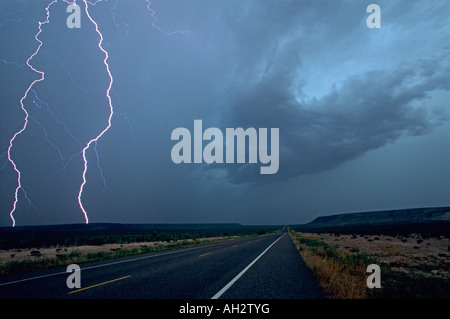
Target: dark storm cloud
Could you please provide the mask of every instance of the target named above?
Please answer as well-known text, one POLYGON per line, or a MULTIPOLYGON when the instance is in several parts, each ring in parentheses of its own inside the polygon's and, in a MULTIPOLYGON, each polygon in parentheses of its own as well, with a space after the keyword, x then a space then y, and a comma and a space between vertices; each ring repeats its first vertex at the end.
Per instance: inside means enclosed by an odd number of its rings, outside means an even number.
MULTIPOLYGON (((149 11, 145 0, 98 1, 88 8, 103 34, 113 78, 112 100, 115 111, 111 128, 98 142, 96 155, 92 146, 88 152, 87 184, 82 197, 90 222, 224 222, 263 223, 306 222, 320 214, 340 211, 448 205, 448 149, 449 115, 446 111, 449 95, 449 1, 378 0, 382 13, 382 29, 370 30, 366 25, 368 0, 183 0, 177 1, 153 0, 149 11), (280 128, 280 167, 275 175, 260 175, 261 164, 174 164, 171 159, 171 133, 179 126, 192 130, 195 119, 203 120, 203 127, 234 128, 280 128)), ((45 79, 33 87, 37 96, 51 108, 36 105, 31 91, 24 103, 32 118, 26 131, 15 142, 12 153, 22 172, 22 184, 32 204, 21 193, 15 217, 18 225, 78 222, 85 222, 77 198, 83 170, 80 148, 105 127, 109 109, 105 93, 109 82, 94 27, 82 9, 82 29, 76 30, 66 28, 66 2, 58 1, 50 9, 50 23, 43 25, 39 38, 43 43, 41 50, 31 61, 32 66, 45 72, 45 79), (59 147, 66 163, 71 157, 70 165, 63 169, 58 151, 52 144, 59 147), (58 121, 64 122, 74 139, 58 121)), ((9 225, 17 177, 5 154, 11 137, 23 124, 24 117, 18 102, 36 75, 24 62, 38 46, 35 36, 49 0, 0 1, 0 42, 5 44, 0 51, 1 108, 0 127, 0 225, 9 225)))
MULTIPOLYGON (((290 89, 294 76, 292 71, 299 65, 297 59, 289 55, 277 64, 269 64, 263 77, 251 87, 247 87, 239 93, 224 119, 224 123, 234 123, 243 127, 280 127, 280 170, 272 179, 264 178, 264 181, 282 180, 304 174, 314 173, 334 168, 345 161, 357 158, 369 150, 375 149, 392 142, 402 136, 409 135, 413 136, 427 134, 437 125, 448 118, 448 113, 444 111, 440 113, 427 111, 426 104, 428 93, 435 90, 449 90, 449 65, 444 59, 424 60, 392 70, 376 70, 347 78, 340 87, 334 87, 329 93, 318 99, 300 101, 292 94, 290 89)), ((254 182, 263 179, 255 173, 255 168, 248 164, 247 167, 227 167, 228 176, 231 181, 237 183, 254 182)))
POLYGON ((228 11, 223 15, 228 29, 222 32, 234 60, 227 85, 228 103, 221 109, 220 127, 278 127, 280 131, 280 168, 277 174, 270 176, 260 176, 258 164, 208 166, 226 170, 229 181, 237 184, 279 181, 302 175, 330 170, 349 160, 357 158, 369 151, 394 142, 403 136, 425 135, 449 118, 443 101, 440 109, 433 109, 428 106, 430 94, 437 90, 449 90, 449 65, 444 58, 448 50, 439 38, 429 37, 431 30, 443 37, 449 33, 441 32, 446 20, 440 13, 445 6, 444 2, 425 10, 406 2, 380 2, 385 18, 380 33, 368 33, 365 23, 367 2, 327 1, 281 1, 275 5, 266 1, 246 2, 239 10, 228 11), (425 50, 418 53, 417 43, 410 38, 412 34, 422 39, 425 50), (414 17, 416 22, 405 20, 405 16, 414 17), (429 47, 438 48, 435 52, 430 52, 429 47), (317 91, 325 92, 317 96, 317 91))

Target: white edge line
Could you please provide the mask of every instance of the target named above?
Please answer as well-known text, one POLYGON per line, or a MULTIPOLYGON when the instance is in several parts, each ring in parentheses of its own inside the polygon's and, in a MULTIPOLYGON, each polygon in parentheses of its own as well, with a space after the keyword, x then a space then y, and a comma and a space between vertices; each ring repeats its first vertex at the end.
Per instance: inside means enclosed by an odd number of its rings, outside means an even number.
MULTIPOLYGON (((228 241, 210 244, 211 245, 202 245, 194 247, 184 248, 163 252, 158 253, 158 252, 154 253, 150 252, 144 256, 133 258, 130 255, 130 259, 112 262, 83 268, 80 270, 85 270, 109 266, 111 265, 123 263, 135 261, 143 259, 151 258, 183 252, 200 249, 209 246, 209 247, 221 245, 224 245, 233 241, 228 241), (146 255, 150 253, 152 255, 146 255)), ((0 283, 0 286, 4 286, 17 283, 34 280, 58 275, 67 274, 65 270, 64 272, 51 273, 49 274, 33 277, 21 279, 19 280, 2 283, 0 283)), ((254 237, 257 238, 259 237, 254 237)), ((249 238, 252 239, 254 238, 249 238)))
POLYGON ((283 237, 284 237, 286 233, 285 233, 277 239, 267 248, 257 257, 245 268, 235 277, 226 285, 218 292, 210 299, 219 299, 236 281, 249 269, 270 249, 275 243, 283 237))

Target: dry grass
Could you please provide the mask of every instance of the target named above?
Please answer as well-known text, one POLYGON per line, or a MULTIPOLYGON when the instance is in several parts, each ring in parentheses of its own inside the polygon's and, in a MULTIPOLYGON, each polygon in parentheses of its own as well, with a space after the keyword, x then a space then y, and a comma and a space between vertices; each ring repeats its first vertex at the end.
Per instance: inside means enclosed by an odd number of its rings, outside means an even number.
POLYGON ((380 264, 384 264, 390 267, 393 271, 397 271, 412 275, 414 274, 421 275, 428 278, 438 278, 450 280, 450 239, 444 236, 434 237, 422 238, 420 234, 411 234, 407 236, 365 235, 342 234, 338 235, 330 233, 310 233, 304 235, 311 239, 319 240, 332 246, 335 246, 339 253, 344 254, 350 253, 356 251, 366 254, 378 260, 380 264))
POLYGON ((325 294, 340 299, 364 299, 366 296, 365 289, 361 289, 364 278, 356 278, 341 264, 335 261, 331 261, 327 258, 321 257, 312 253, 310 249, 306 248, 302 252, 301 254, 306 263, 314 272, 325 294))
POLYGON ((161 241, 155 242, 146 242, 122 244, 88 245, 68 247, 29 248, 25 249, 0 250, 0 276, 15 273, 39 270, 76 263, 80 263, 128 256, 173 249, 221 242, 239 239, 242 236, 228 236, 224 237, 212 237, 192 239, 188 239, 166 242, 161 241))
POLYGON ((312 269, 325 293, 333 298, 346 299, 371 299, 375 298, 388 299, 450 299, 450 279, 449 275, 450 255, 450 243, 448 238, 441 236, 434 238, 423 238, 418 234, 412 234, 408 236, 362 235, 352 235, 316 233, 300 233, 290 230, 290 235, 306 264, 312 269), (369 289, 366 284, 367 276, 366 269, 369 264, 378 264, 381 268, 381 289, 369 289))
POLYGON ((367 290, 366 285, 366 268, 369 263, 363 259, 353 258, 351 254, 344 254, 338 253, 336 249, 322 242, 314 240, 308 238, 307 234, 301 234, 291 230, 290 235, 295 245, 306 264, 314 273, 325 294, 338 299, 365 299, 367 290))

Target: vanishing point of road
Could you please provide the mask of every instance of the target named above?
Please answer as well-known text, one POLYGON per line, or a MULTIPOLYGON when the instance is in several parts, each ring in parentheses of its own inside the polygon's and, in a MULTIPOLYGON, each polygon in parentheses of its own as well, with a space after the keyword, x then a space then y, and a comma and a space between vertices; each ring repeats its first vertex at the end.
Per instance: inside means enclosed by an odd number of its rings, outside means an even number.
POLYGON ((0 278, 0 299, 12 298, 53 299, 79 298, 84 299, 312 299, 323 298, 323 294, 314 279, 312 273, 301 258, 287 232, 274 234, 207 245, 132 256, 121 258, 80 264, 81 272, 81 288, 69 289, 65 283, 70 273, 66 273, 66 266, 36 272, 4 276, 0 278))

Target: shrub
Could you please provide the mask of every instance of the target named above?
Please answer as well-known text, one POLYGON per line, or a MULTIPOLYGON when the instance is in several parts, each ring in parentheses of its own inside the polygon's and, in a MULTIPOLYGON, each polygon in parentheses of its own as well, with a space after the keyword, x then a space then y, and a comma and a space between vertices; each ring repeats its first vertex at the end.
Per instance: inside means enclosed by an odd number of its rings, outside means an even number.
MULTIPOLYGON (((391 299, 450 299, 450 281, 441 278, 425 277, 421 275, 404 273, 391 270, 391 267, 403 267, 408 265, 397 263, 391 263, 390 266, 378 263, 376 259, 368 255, 355 250, 351 253, 340 252, 323 242, 302 237, 292 231, 290 233, 292 239, 308 267, 313 271, 325 293, 334 298, 345 299, 372 298, 391 299), (381 266, 382 280, 382 285, 381 289, 368 289, 365 284, 367 278, 366 267, 371 264, 377 264, 381 266)), ((421 247, 415 246, 414 248, 418 249, 421 247)))
POLYGON ((366 269, 367 265, 373 263, 373 259, 364 254, 359 254, 341 255, 337 249, 321 241, 310 239, 295 235, 295 233, 291 233, 291 237, 305 262, 311 270, 312 269, 325 293, 335 298, 354 299, 366 298, 366 289, 365 285, 360 283, 365 283, 366 269))
POLYGON ((34 250, 30 252, 31 257, 32 256, 36 256, 35 257, 41 256, 41 252, 37 250, 34 250))

